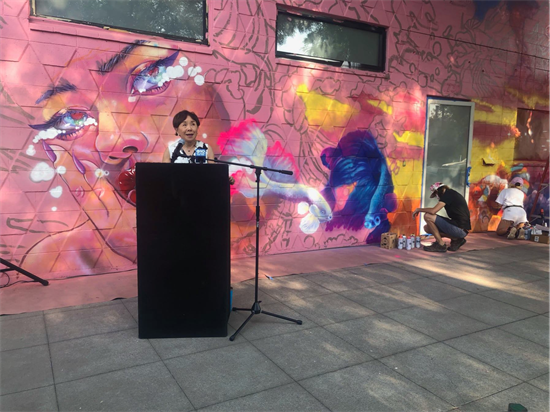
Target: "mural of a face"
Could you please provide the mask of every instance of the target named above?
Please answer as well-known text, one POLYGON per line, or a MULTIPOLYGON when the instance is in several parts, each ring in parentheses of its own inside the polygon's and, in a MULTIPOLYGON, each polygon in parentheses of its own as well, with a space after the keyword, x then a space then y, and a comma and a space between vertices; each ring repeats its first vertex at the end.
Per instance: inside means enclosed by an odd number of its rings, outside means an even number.
MULTIPOLYGON (((107 247, 117 255, 127 259, 131 264, 136 258, 136 247, 134 197, 118 185, 118 175, 140 161, 160 161, 164 149, 169 142, 177 139, 171 124, 171 115, 185 107, 194 109, 203 117, 212 103, 212 92, 204 83, 200 67, 193 66, 183 54, 155 46, 142 41, 136 42, 116 52, 98 52, 93 55, 74 58, 50 89, 37 98, 37 104, 43 105, 42 111, 43 121, 29 125, 35 132, 32 143, 26 151, 44 150, 51 163, 40 162, 30 175, 39 181, 56 176, 67 185, 56 187, 58 202, 76 202, 85 214, 78 219, 86 221, 87 235, 73 237, 81 250, 107 247), (197 105, 193 106, 193 98, 199 98, 197 105), (209 100, 208 107, 203 103, 209 100)), ((177 131, 185 139, 197 138, 198 127, 194 122, 184 122, 177 131)), ((31 266, 36 258, 30 255, 26 258, 26 265, 31 266)), ((207 131, 214 134, 219 133, 218 127, 214 126, 207 131)), ((43 243, 36 248, 46 248, 43 243)))

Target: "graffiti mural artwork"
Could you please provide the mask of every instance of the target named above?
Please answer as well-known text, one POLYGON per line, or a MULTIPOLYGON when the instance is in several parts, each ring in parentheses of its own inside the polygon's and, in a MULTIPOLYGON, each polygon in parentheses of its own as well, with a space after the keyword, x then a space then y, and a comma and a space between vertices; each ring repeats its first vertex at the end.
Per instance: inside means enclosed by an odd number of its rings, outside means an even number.
MULTIPOLYGON (((176 140, 170 119, 183 108, 194 112, 202 119, 199 139, 209 144, 220 159, 292 171, 292 175, 264 171, 260 177, 260 254, 272 254, 378 243, 383 232, 418 233, 418 221, 410 216, 421 200, 427 98, 439 97, 475 102, 469 205, 475 231, 495 230, 500 215, 492 202, 512 177, 521 176, 526 180, 526 209, 536 203, 548 213, 548 188, 544 174, 548 145, 548 1, 379 1, 207 0, 206 35, 193 40, 163 36, 162 32, 114 30, 36 15, 27 0, 4 0, 0 28, 3 44, 0 54, 0 161, 0 256, 38 275, 51 279, 128 270, 136 268, 136 203, 131 170, 137 162, 160 162, 167 146, 176 140), (385 30, 383 71, 275 56, 278 45, 277 12, 295 8, 320 17, 366 23, 385 30)), ((231 245, 233 258, 255 255, 256 176, 250 168, 231 166, 230 171, 236 182, 231 191, 231 245)), ((297 25, 291 35, 307 38, 305 28, 297 25)), ((94 24, 102 16, 94 12, 94 24)), ((322 47, 313 40, 309 47, 322 47)))

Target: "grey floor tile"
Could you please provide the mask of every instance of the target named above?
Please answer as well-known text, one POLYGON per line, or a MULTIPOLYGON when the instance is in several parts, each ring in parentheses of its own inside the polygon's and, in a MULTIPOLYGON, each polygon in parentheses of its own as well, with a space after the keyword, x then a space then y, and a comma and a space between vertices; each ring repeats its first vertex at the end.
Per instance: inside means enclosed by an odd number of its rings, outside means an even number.
POLYGON ((134 367, 77 380, 56 385, 60 411, 95 411, 99 410, 108 411, 191 411, 193 407, 175 380, 162 362, 134 367))
POLYGON ((483 295, 508 304, 537 313, 543 313, 548 312, 549 306, 549 296, 547 284, 542 285, 541 282, 533 282, 519 285, 510 286, 503 290, 494 290, 481 293, 483 295))
POLYGON ((1 395, 33 389, 54 384, 49 350, 47 345, 42 345, 33 347, 0 352, 0 393, 1 395))
MULTIPOLYGON (((213 349, 228 346, 233 344, 228 337, 218 337, 214 338, 185 338, 149 339, 149 341, 162 359, 167 359, 213 349)), ((235 331, 235 329, 228 325, 228 336, 232 335, 235 331)))
MULTIPOLYGON (((238 340, 240 335, 244 336, 248 340, 253 340, 311 328, 318 326, 313 322, 282 303, 266 304, 261 303, 262 310, 295 319, 302 320, 303 324, 299 325, 293 322, 277 318, 264 314, 254 315, 237 336, 235 340, 238 340)), ((251 313, 248 311, 231 312, 229 320, 229 325, 237 330, 251 313)))
POLYGON ((120 330, 133 328, 137 327, 137 323, 127 309, 121 302, 116 302, 118 303, 105 306, 96 306, 91 308, 47 313, 45 317, 49 341, 54 342, 120 330))
POLYGON ((547 316, 540 315, 501 326, 500 328, 506 331, 543 346, 549 347, 549 320, 547 316))
MULTIPOLYGON (((246 308, 251 307, 254 302, 255 296, 255 287, 253 282, 242 282, 232 285, 233 291, 233 297, 232 306, 246 308)), ((259 290, 259 299, 263 304, 275 303, 278 301, 272 297, 263 290, 259 290)))
POLYGON ((45 387, 6 395, 0 396, 0 410, 5 411, 39 411, 43 412, 58 411, 55 389, 53 385, 45 387))
POLYGON ((541 375, 548 371, 548 348, 546 348, 499 329, 496 328, 475 333, 446 341, 445 343, 471 356, 506 372, 511 375, 524 380, 532 379, 541 375))
POLYGON ((350 272, 384 285, 417 279, 422 277, 421 275, 404 269, 399 266, 390 264, 373 264, 371 265, 361 266, 354 268, 349 268, 350 272))
POLYGON ((334 270, 336 271, 319 272, 303 275, 304 279, 314 282, 327 289, 334 292, 339 292, 356 289, 359 287, 366 287, 376 285, 375 281, 370 281, 360 278, 346 270, 334 270), (361 286, 357 286, 359 282, 361 286))
POLYGON ((388 285, 392 288, 432 301, 441 301, 468 294, 470 292, 427 278, 422 278, 406 282, 388 285))
POLYGON ((11 317, 4 317, 0 318, 0 351, 18 349, 33 346, 47 344, 47 337, 43 315, 38 316, 12 319, 11 317))
POLYGON ((456 272, 456 273, 434 276, 431 279, 474 293, 484 292, 490 290, 494 287, 494 283, 492 282, 485 276, 461 272, 456 272))
POLYGON ((414 382, 455 406, 459 406, 503 390, 520 383, 517 379, 442 343, 436 344, 416 349, 382 359, 382 362, 414 382))
POLYGON ((137 323, 139 318, 138 313, 138 304, 137 300, 125 300, 124 299, 123 304, 132 316, 137 323))
POLYGON ((153 362, 160 360, 158 356, 148 341, 138 339, 137 329, 97 335, 50 344, 52 362, 56 383, 64 382, 135 366, 153 362))
POLYGON ((449 258, 439 257, 436 262, 431 259, 433 255, 429 255, 430 259, 426 258, 416 259, 392 263, 392 265, 402 269, 408 272, 416 274, 423 277, 429 277, 441 275, 447 273, 447 269, 446 262, 449 261, 449 258))
POLYGON ((331 291, 314 282, 308 280, 300 276, 287 276, 283 277, 276 277, 272 280, 266 279, 259 280, 259 287, 269 295, 280 301, 285 301, 294 298, 300 298, 323 295, 326 294, 331 293, 331 291))
POLYGON ((381 364, 377 360, 304 380, 300 382, 303 387, 332 411, 371 411, 375 412, 388 411, 428 411, 432 412, 449 410, 452 406, 429 392, 381 364))
MULTIPOLYGON (((0 319, 4 320, 11 319, 11 320, 16 319, 20 319, 29 317, 42 316, 43 316, 44 312, 42 311, 37 311, 33 312, 29 312, 17 314, 10 314, 0 315, 0 319)), ((2 307, 1 302, 0 300, 0 307, 2 307)))
POLYGON ((87 304, 71 306, 56 308, 44 311, 46 315, 55 313, 71 311, 76 310, 86 309, 90 309, 103 306, 107 306, 118 305, 121 303, 122 299, 116 299, 114 300, 91 303, 87 304))
POLYGON ((523 319, 534 316, 535 313, 497 301, 488 297, 474 294, 464 296, 441 302, 442 305, 450 309, 493 326, 497 326, 523 319))
POLYGON ((527 260, 523 260, 520 262, 516 262, 507 264, 506 267, 509 269, 515 270, 519 273, 526 273, 538 276, 542 278, 548 278, 549 270, 548 261, 537 260, 533 261, 527 260))
POLYGON ((424 304, 426 301, 420 298, 389 287, 390 286, 378 286, 369 288, 342 292, 340 294, 353 301, 377 312, 382 313, 408 307, 424 304))
POLYGON ((373 358, 322 328, 315 328, 294 333, 286 334, 278 337, 262 339, 252 342, 258 349, 294 379, 298 380, 372 360, 373 358))
POLYGON ((384 314, 387 316, 399 322, 425 334, 437 340, 443 340, 459 336, 489 328, 489 325, 450 310, 438 304, 427 303, 423 305, 391 312, 384 314))
POLYGON ((231 412, 235 411, 244 412, 294 412, 299 411, 326 412, 330 411, 325 407, 310 394, 297 384, 294 383, 267 390, 251 395, 246 396, 233 400, 217 404, 200 410, 202 412, 220 412, 224 411, 231 412))
POLYGON ((287 301, 285 304, 319 325, 325 325, 362 317, 374 314, 374 312, 338 294, 332 294, 302 299, 298 298, 287 301))
POLYGON ((549 410, 548 402, 549 402, 548 392, 543 391, 531 385, 525 383, 487 397, 468 404, 461 406, 460 411, 506 411, 509 403, 521 404, 529 411, 545 412, 549 410))
POLYGON ((275 387, 291 382, 293 381, 271 361, 250 344, 245 342, 232 346, 175 358, 165 361, 167 366, 195 408, 200 408, 275 387))
POLYGON ((545 374, 529 381, 530 384, 539 388, 547 392, 549 391, 549 374, 547 373, 545 374))
POLYGON ((435 342, 432 338, 405 326, 383 315, 374 315, 363 318, 326 326, 325 328, 363 351, 374 358, 379 358, 435 342))

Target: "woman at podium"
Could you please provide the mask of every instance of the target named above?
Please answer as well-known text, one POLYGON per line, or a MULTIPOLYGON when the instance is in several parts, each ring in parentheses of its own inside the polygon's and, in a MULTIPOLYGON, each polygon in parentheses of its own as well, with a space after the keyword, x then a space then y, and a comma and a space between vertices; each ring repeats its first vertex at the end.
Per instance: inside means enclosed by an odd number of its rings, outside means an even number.
POLYGON ((173 142, 169 144, 163 156, 163 162, 172 163, 205 163, 209 159, 213 159, 214 156, 212 148, 207 144, 198 140, 197 139, 198 130, 200 125, 200 121, 196 113, 184 110, 177 113, 173 119, 173 126, 175 130, 175 134, 181 138, 177 141, 173 142))

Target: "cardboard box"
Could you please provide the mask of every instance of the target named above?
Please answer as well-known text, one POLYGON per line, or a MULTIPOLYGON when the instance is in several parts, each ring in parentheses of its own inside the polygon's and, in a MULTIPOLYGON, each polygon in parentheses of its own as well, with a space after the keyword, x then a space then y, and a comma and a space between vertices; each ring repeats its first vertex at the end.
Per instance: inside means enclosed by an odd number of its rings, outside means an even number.
POLYGON ((546 244, 550 244, 550 237, 547 235, 531 235, 531 236, 530 240, 539 243, 546 244))
POLYGON ((386 232, 381 235, 381 240, 380 247, 388 249, 392 249, 397 247, 397 235, 396 233, 386 232))

